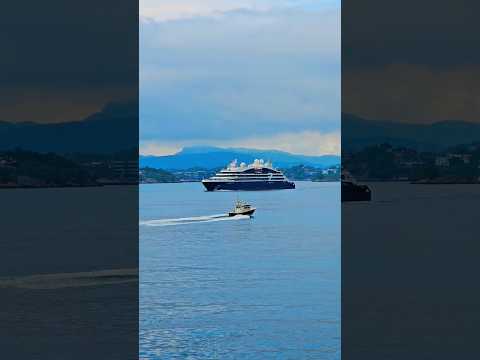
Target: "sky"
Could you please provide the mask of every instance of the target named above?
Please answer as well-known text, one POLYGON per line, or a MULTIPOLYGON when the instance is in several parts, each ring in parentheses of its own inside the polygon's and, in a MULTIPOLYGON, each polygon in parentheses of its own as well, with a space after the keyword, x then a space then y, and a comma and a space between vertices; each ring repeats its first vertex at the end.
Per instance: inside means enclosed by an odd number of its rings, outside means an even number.
POLYGON ((342 16, 342 111, 373 120, 380 120, 427 124, 442 121, 460 121, 480 122, 480 47, 476 46, 478 42, 479 27, 478 14, 480 10, 480 3, 469 0, 447 1, 429 0, 419 1, 411 0, 397 1, 373 0, 359 1, 349 0, 344 5, 344 12, 342 16))
POLYGON ((28 5, 29 11, 25 11, 27 5, 22 1, 7 2, 0 13, 2 54, 0 61, 0 121, 18 122, 29 121, 42 123, 63 122, 81 120, 103 108, 107 103, 129 101, 137 98, 138 72, 138 11, 136 2, 121 0, 86 0, 79 2, 68 2, 57 0, 45 2, 34 2, 28 5))
POLYGON ((175 153, 185 146, 204 145, 282 150, 297 154, 318 155, 340 153, 340 2, 329 0, 185 0, 169 1, 140 0, 140 153, 145 154, 163 155, 175 153))

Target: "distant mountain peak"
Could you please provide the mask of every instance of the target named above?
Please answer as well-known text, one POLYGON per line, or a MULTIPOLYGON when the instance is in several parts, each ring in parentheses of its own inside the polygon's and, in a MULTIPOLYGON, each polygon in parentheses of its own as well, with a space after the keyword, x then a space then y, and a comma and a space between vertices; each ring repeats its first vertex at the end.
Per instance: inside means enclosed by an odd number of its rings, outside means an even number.
POLYGON ((135 102, 115 103, 108 104, 100 111, 78 121, 54 123, 16 122, 0 122, 0 135, 2 139, 0 150, 8 150, 18 148, 40 152, 73 153, 71 152, 108 153, 138 148, 137 138, 134 134, 138 132, 138 106, 135 102))
MULTIPOLYGON (((294 154, 285 151, 273 149, 258 149, 254 148, 232 147, 220 147, 205 145, 199 145, 197 146, 191 146, 185 147, 180 151, 176 154, 202 154, 214 152, 235 152, 248 154, 255 153, 273 154, 291 156, 308 156, 310 155, 294 154)), ((315 155, 318 156, 330 156, 328 155, 315 155)))
POLYGON ((245 148, 223 148, 211 146, 191 146, 183 149, 179 152, 173 155, 163 156, 140 156, 140 166, 149 166, 155 168, 178 170, 194 168, 214 169, 228 165, 232 160, 236 159, 240 162, 251 163, 256 159, 264 159, 272 162, 275 167, 290 167, 300 165, 304 165, 316 167, 325 167, 340 164, 340 157, 336 155, 312 156, 298 155, 276 150, 265 150, 245 148))

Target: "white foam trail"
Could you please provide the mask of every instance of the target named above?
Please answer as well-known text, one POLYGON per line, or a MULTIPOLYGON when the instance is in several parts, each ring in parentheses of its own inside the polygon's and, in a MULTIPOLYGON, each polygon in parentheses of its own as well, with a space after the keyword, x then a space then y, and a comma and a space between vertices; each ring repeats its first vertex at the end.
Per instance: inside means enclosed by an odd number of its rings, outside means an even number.
POLYGON ((4 277, 0 278, 0 288, 46 289, 54 289, 70 287, 96 286, 103 285, 107 285, 134 282, 138 282, 138 269, 113 269, 111 270, 105 270, 84 272, 68 273, 38 274, 26 276, 10 277, 4 277))
POLYGON ((140 225, 147 226, 154 226, 158 227, 167 226, 181 225, 199 223, 203 223, 223 221, 232 221, 248 219, 251 217, 247 215, 242 215, 230 216, 227 214, 215 214, 215 215, 192 217, 167 219, 150 220, 144 221, 140 221, 140 225))

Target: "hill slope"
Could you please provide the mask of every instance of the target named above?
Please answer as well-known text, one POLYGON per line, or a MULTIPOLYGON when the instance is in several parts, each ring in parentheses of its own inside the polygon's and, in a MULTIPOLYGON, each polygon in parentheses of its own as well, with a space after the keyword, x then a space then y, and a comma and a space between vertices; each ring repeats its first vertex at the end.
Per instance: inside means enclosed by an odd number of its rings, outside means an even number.
POLYGON ((349 114, 342 114, 342 149, 349 151, 358 150, 366 146, 375 144, 388 143, 394 146, 403 146, 422 151, 439 151, 455 145, 472 143, 480 140, 480 124, 461 121, 444 121, 431 124, 418 124, 368 120, 349 114))
POLYGON ((30 122, 17 123, 5 122, 0 122, 0 150, 10 150, 16 148, 40 152, 68 153, 72 152, 107 153, 131 149, 137 147, 138 131, 138 104, 109 104, 102 111, 92 115, 81 121, 43 124, 30 122))
POLYGON ((213 147, 200 146, 196 147, 188 147, 176 154, 167 156, 140 156, 140 166, 144 167, 148 166, 153 168, 174 169, 180 170, 197 167, 211 169, 225 166, 235 158, 240 162, 251 163, 255 158, 273 161, 274 167, 289 167, 299 165, 305 165, 317 167, 325 167, 338 164, 340 163, 340 157, 335 155, 315 156, 308 156, 291 154, 286 152, 271 150, 266 150, 235 148, 228 148, 226 149, 213 147))

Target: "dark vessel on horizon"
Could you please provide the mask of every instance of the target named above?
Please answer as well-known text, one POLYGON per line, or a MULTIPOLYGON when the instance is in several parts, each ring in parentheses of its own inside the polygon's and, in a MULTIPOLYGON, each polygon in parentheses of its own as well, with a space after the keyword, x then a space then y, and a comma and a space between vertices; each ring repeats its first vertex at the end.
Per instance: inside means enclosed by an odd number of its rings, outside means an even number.
POLYGON ((371 192, 370 188, 366 185, 362 185, 357 183, 355 179, 346 170, 342 170, 341 179, 341 202, 356 201, 371 201, 371 192))
POLYGON ((295 189, 295 184, 287 179, 282 172, 274 168, 270 162, 265 162, 261 159, 256 159, 253 163, 248 165, 242 163, 237 167, 237 160, 232 161, 227 168, 222 170, 211 178, 201 180, 207 191, 237 191, 241 190, 250 191, 266 190, 295 189))

